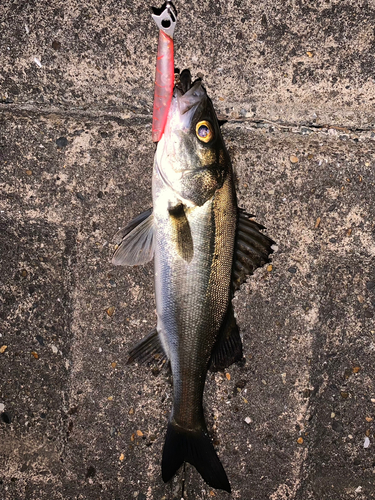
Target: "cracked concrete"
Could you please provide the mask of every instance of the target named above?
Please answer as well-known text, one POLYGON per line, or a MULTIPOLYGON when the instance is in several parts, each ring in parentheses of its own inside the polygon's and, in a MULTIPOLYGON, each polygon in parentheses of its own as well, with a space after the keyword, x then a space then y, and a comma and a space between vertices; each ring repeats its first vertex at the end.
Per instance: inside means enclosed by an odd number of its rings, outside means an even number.
MULTIPOLYGON (((157 32, 150 18, 147 2, 94 1, 82 5, 75 0, 27 2, 6 0, 0 7, 0 101, 0 497, 5 500, 82 499, 227 499, 230 495, 210 489, 188 464, 169 485, 161 482, 160 461, 171 397, 171 382, 168 372, 126 365, 128 349, 155 325, 152 264, 130 269, 111 267, 112 238, 118 228, 150 205, 153 146, 151 142, 151 116, 157 32)), ((230 480, 234 499, 279 500, 368 500, 375 497, 374 427, 375 411, 374 363, 375 335, 374 213, 375 153, 373 2, 336 1, 300 2, 193 2, 188 7, 177 2, 176 65, 201 75, 220 118, 228 122, 221 128, 235 168, 239 205, 255 214, 278 245, 271 268, 261 269, 236 294, 234 304, 244 343, 246 362, 209 377, 204 400, 208 426, 230 480)))

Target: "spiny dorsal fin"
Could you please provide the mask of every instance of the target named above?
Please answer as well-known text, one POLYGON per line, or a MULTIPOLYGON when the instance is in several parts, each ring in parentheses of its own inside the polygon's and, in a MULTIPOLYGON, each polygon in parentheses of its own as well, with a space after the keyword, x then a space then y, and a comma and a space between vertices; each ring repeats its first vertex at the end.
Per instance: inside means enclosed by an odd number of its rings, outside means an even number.
POLYGON ((232 303, 229 303, 228 310, 219 333, 217 342, 213 349, 210 363, 209 370, 214 372, 216 371, 223 370, 234 363, 239 361, 243 358, 242 343, 234 315, 232 303))
POLYGON ((117 233, 114 238, 115 242, 118 246, 112 258, 112 264, 117 265, 125 265, 130 266, 143 264, 151 260, 154 254, 153 221, 152 207, 136 217, 126 226, 117 233))
POLYGON ((234 291, 238 290, 250 275, 258 268, 269 262, 269 256, 273 251, 272 246, 275 242, 270 238, 259 231, 266 228, 249 218, 254 217, 242 210, 239 210, 234 255, 232 273, 232 286, 234 291))
POLYGON ((137 361, 138 363, 145 364, 149 362, 155 361, 160 365, 166 358, 161 342, 156 328, 145 337, 133 347, 129 353, 127 364, 137 361))

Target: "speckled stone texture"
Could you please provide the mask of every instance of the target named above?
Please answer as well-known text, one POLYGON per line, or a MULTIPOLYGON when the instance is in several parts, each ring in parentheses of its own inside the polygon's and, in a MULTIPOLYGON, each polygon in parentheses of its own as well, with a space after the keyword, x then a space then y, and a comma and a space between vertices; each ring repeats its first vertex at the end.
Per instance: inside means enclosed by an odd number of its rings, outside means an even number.
MULTIPOLYGON (((115 268, 110 263, 114 233, 133 217, 150 206, 152 161, 151 122, 157 31, 151 19, 147 1, 18 1, 4 0, 0 6, 0 494, 1 500, 194 500, 231 498, 227 493, 211 490, 189 464, 167 486, 161 480, 160 461, 171 400, 171 380, 168 371, 126 365, 128 349, 154 327, 153 267, 115 268)), ((221 128, 236 171, 239 204, 265 225, 278 246, 270 267, 258 270, 236 295, 234 304, 243 339, 246 362, 207 377, 205 405, 208 427, 232 486, 234 500, 369 500, 375 497, 375 318, 375 223, 374 1, 199 2, 194 0, 188 4, 176 2, 179 16, 175 39, 176 65, 202 77, 220 117, 228 122, 221 128)))

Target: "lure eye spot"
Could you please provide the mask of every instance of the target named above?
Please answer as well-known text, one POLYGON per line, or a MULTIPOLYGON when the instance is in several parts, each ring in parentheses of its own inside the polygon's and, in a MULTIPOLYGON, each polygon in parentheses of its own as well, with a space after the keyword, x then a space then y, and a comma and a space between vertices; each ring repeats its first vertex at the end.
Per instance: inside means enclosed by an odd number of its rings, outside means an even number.
POLYGON ((196 132, 197 138, 201 141, 206 143, 210 142, 213 138, 214 134, 212 126, 209 122, 204 120, 197 123, 196 128, 196 132))

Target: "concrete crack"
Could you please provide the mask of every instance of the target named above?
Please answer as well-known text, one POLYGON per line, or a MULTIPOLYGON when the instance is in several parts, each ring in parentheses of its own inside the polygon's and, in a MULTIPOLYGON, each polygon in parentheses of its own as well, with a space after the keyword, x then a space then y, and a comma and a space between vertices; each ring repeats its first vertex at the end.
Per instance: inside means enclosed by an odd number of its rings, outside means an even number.
MULTIPOLYGON (((124 126, 132 126, 147 125, 151 124, 152 117, 151 113, 147 113, 138 112, 128 108, 121 111, 117 108, 97 111, 91 109, 79 108, 64 108, 56 106, 50 106, 30 104, 17 104, 13 102, 7 103, 3 101, 0 105, 0 113, 8 113, 17 116, 37 116, 44 117, 59 116, 68 118, 89 119, 95 121, 102 121, 115 122, 119 125, 124 126)), ((375 127, 350 127, 343 124, 331 124, 327 123, 321 124, 306 122, 295 123, 279 121, 274 121, 261 118, 232 118, 227 115, 222 114, 218 114, 218 120, 228 125, 244 124, 255 129, 265 129, 269 130, 273 128, 281 132, 304 134, 320 132, 336 131, 337 133, 358 135, 371 133, 371 137, 375 137, 375 127)))

